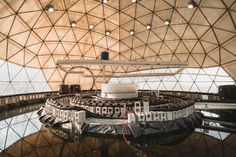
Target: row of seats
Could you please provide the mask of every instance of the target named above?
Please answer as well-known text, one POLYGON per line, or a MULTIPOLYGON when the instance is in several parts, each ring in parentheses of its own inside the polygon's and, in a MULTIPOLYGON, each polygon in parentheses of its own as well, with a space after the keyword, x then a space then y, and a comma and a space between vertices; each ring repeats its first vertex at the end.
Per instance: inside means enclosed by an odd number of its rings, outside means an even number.
POLYGON ((70 100, 70 105, 74 106, 78 106, 79 107, 83 105, 90 106, 108 106, 106 107, 111 106, 119 106, 121 107, 125 105, 128 106, 133 106, 134 102, 135 101, 127 100, 99 100, 92 98, 82 99, 79 97, 72 97, 70 100))
POLYGON ((47 97, 47 94, 29 94, 25 95, 20 95, 14 96, 4 97, 0 98, 0 105, 10 104, 20 102, 18 101, 23 101, 23 100, 25 101, 34 99, 45 98, 47 97))
POLYGON ((128 113, 128 123, 137 122, 135 121, 144 122, 159 121, 163 121, 174 120, 180 118, 186 117, 194 112, 194 105, 187 107, 186 108, 174 111, 154 111, 146 112, 132 113, 128 113))

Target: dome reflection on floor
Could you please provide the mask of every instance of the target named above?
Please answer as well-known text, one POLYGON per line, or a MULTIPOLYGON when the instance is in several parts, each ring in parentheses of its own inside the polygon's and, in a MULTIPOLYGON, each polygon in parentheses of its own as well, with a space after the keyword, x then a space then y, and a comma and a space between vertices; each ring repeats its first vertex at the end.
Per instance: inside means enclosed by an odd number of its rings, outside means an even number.
MULTIPOLYGON (((0 156, 33 156, 79 156, 100 156, 104 157, 111 156, 166 156, 164 157, 173 156, 223 156, 232 157, 236 155, 236 143, 234 142, 236 138, 236 134, 211 130, 196 129, 194 133, 178 133, 171 135, 161 136, 156 136, 149 138, 130 140, 130 144, 128 146, 122 137, 119 138, 94 136, 86 135, 75 140, 66 140, 59 135, 57 135, 43 125, 38 121, 38 117, 36 113, 40 105, 36 105, 35 107, 28 107, 17 109, 2 113, 0 119, 0 156)), ((61 135, 63 135, 62 131, 61 135)))

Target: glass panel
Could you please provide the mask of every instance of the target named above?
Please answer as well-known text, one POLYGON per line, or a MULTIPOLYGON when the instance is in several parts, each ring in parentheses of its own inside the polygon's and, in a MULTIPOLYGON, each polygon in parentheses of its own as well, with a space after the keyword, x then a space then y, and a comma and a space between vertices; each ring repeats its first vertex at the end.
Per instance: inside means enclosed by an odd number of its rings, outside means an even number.
MULTIPOLYGON (((181 73, 177 74, 174 76, 167 76, 147 77, 125 78, 121 79, 111 78, 109 82, 110 83, 128 83, 128 80, 136 80, 133 82, 139 84, 139 89, 148 89, 163 90, 189 91, 196 92, 205 92, 216 93, 218 92, 218 88, 217 86, 224 84, 234 84, 234 80, 228 75, 224 76, 218 76, 215 74, 221 74, 225 75, 226 74, 224 70, 220 67, 213 67, 209 68, 201 68, 203 69, 195 68, 188 68, 184 69, 181 73), (145 83, 146 81, 148 84, 147 86, 145 83), (178 82, 177 84, 175 83, 178 82)), ((177 69, 171 68, 173 69, 159 69, 142 71, 142 73, 155 72, 168 72, 176 70, 177 69)))
POLYGON ((0 64, 0 91, 0 95, 7 95, 24 93, 28 93, 46 91, 51 91, 51 90, 46 81, 42 71, 41 69, 31 68, 27 68, 17 65, 8 62, 4 62, 0 60, 2 64, 0 64))

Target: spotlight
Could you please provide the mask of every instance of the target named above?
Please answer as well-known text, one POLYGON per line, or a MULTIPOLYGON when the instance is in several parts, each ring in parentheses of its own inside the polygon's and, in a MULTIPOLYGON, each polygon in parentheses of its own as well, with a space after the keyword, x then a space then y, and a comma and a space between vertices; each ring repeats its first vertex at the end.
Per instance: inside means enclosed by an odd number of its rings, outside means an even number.
POLYGON ((77 24, 73 21, 70 23, 71 27, 75 27, 76 25, 77 24))
POLYGON ((165 23, 164 21, 165 25, 170 25, 170 20, 166 19, 168 20, 165 20, 165 23))
POLYGON ((132 0, 133 3, 136 3, 138 1, 136 0, 132 0))
POLYGON ((108 2, 108 0, 102 0, 102 4, 103 3, 107 4, 108 2))
POLYGON ((146 27, 148 30, 151 29, 151 25, 149 24, 147 25, 146 26, 146 27))
POLYGON ((196 7, 196 5, 195 1, 191 0, 190 0, 187 6, 187 8, 191 9, 195 7, 196 7))
POLYGON ((54 8, 53 5, 47 5, 46 8, 47 11, 50 12, 54 12, 54 8))
POLYGON ((89 29, 91 30, 95 27, 93 25, 89 25, 89 29))
POLYGON ((106 31, 105 33, 106 35, 110 35, 112 33, 110 31, 106 31))
POLYGON ((134 30, 132 30, 129 32, 131 36, 132 35, 134 34, 134 30))

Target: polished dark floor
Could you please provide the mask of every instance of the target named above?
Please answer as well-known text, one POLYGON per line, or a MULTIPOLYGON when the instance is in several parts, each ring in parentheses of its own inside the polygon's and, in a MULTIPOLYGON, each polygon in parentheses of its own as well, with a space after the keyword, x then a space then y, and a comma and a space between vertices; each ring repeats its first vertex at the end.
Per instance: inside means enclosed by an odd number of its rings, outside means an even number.
MULTIPOLYGON (((176 133, 171 135, 157 136, 142 139, 130 140, 128 145, 123 138, 101 137, 90 136, 88 135, 78 139, 73 139, 67 140, 58 136, 64 137, 63 133, 56 134, 54 129, 54 133, 39 122, 37 112, 40 105, 35 105, 33 106, 7 111, 0 113, 0 157, 11 157, 15 156, 30 157, 46 157, 51 156, 72 157, 76 156, 85 157, 106 157, 110 156, 115 157, 133 157, 131 156, 144 157, 148 156, 153 157, 167 157, 171 156, 178 157, 203 157, 201 156, 210 157, 236 157, 236 133, 232 133, 232 129, 228 129, 222 126, 218 123, 212 123, 208 124, 213 130, 199 128, 194 131, 196 132, 188 133, 176 133), (217 131, 218 129, 222 131, 217 131)), ((214 117, 218 115, 211 113, 203 113, 209 117, 214 117)))

